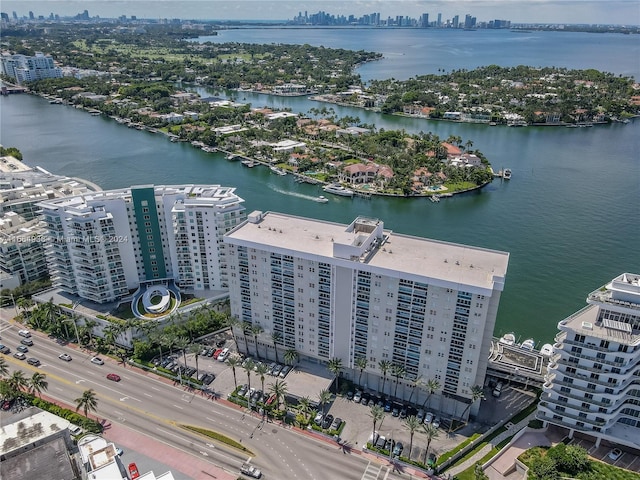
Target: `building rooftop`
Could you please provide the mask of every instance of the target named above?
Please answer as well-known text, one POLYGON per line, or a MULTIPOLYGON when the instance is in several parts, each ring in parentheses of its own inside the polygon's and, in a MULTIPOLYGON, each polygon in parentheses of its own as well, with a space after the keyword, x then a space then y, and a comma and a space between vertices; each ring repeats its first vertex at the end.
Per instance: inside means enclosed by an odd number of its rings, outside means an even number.
POLYGON ((502 290, 509 257, 509 253, 393 233, 383 229, 383 223, 376 219, 357 218, 350 226, 346 225, 270 212, 255 212, 249 215, 249 220, 228 233, 226 237, 242 245, 258 248, 262 245, 268 245, 275 250, 282 249, 283 253, 294 251, 321 262, 323 258, 331 258, 333 264, 342 262, 345 266, 356 262, 383 270, 390 276, 397 276, 398 271, 418 277, 439 280, 443 286, 454 288, 458 285, 473 286, 489 294, 492 289, 502 290))
POLYGON ((607 320, 599 321, 600 306, 596 305, 589 305, 559 323, 560 330, 567 330, 587 336, 615 342, 627 345, 636 345, 640 344, 640 330, 627 323, 607 320))

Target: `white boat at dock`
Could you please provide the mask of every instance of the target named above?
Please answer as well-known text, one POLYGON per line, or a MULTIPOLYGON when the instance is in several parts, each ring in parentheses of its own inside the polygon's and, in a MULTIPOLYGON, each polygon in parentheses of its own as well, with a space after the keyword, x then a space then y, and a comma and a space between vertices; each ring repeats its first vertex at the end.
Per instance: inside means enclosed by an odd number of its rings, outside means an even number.
POLYGON ((282 176, 287 175, 287 172, 283 169, 275 166, 271 166, 269 167, 271 171, 271 172, 282 176))
POLYGON ((230 153, 225 156, 226 161, 227 160, 232 161, 238 160, 239 158, 238 156, 232 153, 230 153))
POLYGON ((330 184, 323 187, 323 191, 337 195, 349 197, 353 197, 354 191, 344 187, 339 184, 330 184))
POLYGON ((512 173, 511 169, 507 168, 503 170, 503 172, 502 176, 504 180, 508 180, 511 178, 512 174, 512 173))
POLYGON ((550 344, 544 344, 540 350, 540 353, 545 356, 551 356, 553 353, 553 346, 550 344))
POLYGON ((516 342, 516 338, 514 334, 512 333, 508 333, 504 335, 499 339, 500 344, 501 343, 507 345, 514 345, 516 342))
POLYGON ((434 194, 429 197, 430 201, 434 203, 438 203, 440 200, 440 196, 438 194, 434 194))
POLYGON ((530 338, 523 341, 520 346, 522 348, 531 351, 533 351, 535 347, 535 340, 530 338))
POLYGON ((253 168, 254 167, 256 163, 252 160, 245 160, 241 161, 241 164, 249 168, 253 168))
POLYGON ((315 199, 316 202, 321 203, 327 203, 329 200, 325 197, 321 195, 315 199))

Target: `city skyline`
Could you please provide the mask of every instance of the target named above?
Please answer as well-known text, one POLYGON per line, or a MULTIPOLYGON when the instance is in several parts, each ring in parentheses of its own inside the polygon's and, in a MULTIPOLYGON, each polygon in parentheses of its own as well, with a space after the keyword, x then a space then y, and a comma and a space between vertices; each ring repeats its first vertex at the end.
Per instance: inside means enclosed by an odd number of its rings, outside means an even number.
POLYGON ((478 21, 487 21, 495 19, 507 19, 514 23, 550 23, 640 25, 640 4, 634 0, 603 1, 599 0, 534 0, 527 2, 516 0, 442 0, 435 2, 427 2, 404 0, 339 2, 335 1, 323 2, 312 0, 297 2, 286 0, 274 0, 267 2, 248 0, 209 2, 205 0, 192 0, 181 2, 162 0, 152 2, 145 0, 114 1, 96 0, 75 1, 71 0, 41 0, 27 1, 5 0, 1 9, 10 15, 15 11, 19 17, 28 17, 30 10, 37 17, 48 17, 51 13, 64 17, 74 16, 88 9, 90 17, 115 18, 122 15, 153 19, 158 18, 170 18, 210 20, 289 20, 300 13, 323 11, 333 15, 357 16, 378 12, 383 17, 400 15, 418 17, 426 12, 434 17, 441 13, 443 19, 470 14, 477 17, 478 21))

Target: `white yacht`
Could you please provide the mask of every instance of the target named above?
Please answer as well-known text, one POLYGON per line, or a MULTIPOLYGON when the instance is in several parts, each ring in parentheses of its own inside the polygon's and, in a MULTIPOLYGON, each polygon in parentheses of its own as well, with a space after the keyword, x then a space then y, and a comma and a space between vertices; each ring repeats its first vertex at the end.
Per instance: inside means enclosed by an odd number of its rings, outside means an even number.
POLYGON ((319 195, 315 200, 316 202, 321 203, 327 203, 329 201, 325 196, 319 195))
POLYGON ((337 195, 349 197, 353 197, 354 191, 344 187, 338 184, 330 184, 323 187, 323 191, 337 195))
POLYGON ((512 173, 511 169, 507 168, 503 170, 503 179, 508 180, 511 178, 512 173))

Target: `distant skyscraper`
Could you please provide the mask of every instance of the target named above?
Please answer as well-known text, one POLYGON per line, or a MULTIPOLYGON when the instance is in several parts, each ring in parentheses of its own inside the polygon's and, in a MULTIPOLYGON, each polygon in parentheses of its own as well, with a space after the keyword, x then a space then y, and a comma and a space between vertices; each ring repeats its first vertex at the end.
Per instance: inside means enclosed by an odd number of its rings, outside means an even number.
POLYGON ((12 13, 12 16, 15 21, 16 20, 18 19, 17 14, 14 10, 12 13))
POLYGON ((437 26, 441 26, 442 24, 442 14, 440 13, 438 13, 437 20, 437 26))
POLYGON ((35 17, 33 12, 31 11, 29 11, 29 18, 30 20, 34 20, 35 17))
POLYGON ((453 24, 453 28, 458 28, 459 24, 459 16, 457 15, 453 17, 453 21, 452 22, 453 24))
POLYGON ((423 13, 421 19, 421 27, 425 28, 429 26, 429 14, 427 13, 423 13))

